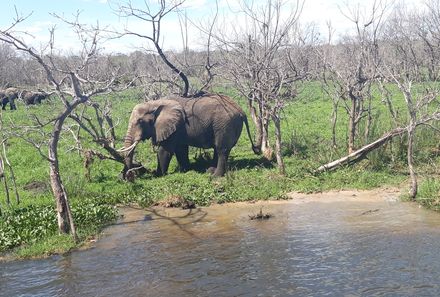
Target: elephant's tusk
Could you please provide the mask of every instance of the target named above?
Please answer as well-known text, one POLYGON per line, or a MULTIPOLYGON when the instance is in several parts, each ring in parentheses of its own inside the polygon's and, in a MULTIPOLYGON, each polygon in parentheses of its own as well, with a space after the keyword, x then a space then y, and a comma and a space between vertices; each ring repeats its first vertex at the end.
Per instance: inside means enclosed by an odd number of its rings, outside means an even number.
POLYGON ((130 154, 134 148, 135 148, 138 143, 138 141, 135 141, 133 144, 128 147, 124 147, 116 151, 120 152, 118 153, 123 153, 128 151, 127 155, 128 154, 130 154))

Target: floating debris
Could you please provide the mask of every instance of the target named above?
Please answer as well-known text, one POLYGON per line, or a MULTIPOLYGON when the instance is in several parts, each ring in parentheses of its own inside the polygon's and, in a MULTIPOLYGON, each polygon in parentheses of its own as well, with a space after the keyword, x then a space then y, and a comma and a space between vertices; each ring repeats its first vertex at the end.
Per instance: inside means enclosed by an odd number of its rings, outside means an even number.
POLYGON ((370 214, 376 212, 377 212, 381 209, 376 209, 372 210, 369 210, 362 213, 361 214, 361 215, 365 215, 370 214))
POLYGON ((262 211, 262 206, 259 213, 255 215, 249 215, 250 220, 265 220, 271 218, 272 216, 271 214, 267 213, 264 214, 262 211))

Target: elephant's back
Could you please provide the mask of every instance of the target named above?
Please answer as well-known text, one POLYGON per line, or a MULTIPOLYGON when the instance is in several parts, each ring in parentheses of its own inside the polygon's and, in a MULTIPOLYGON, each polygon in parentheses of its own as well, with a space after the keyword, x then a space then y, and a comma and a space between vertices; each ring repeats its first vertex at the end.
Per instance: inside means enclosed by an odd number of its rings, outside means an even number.
POLYGON ((5 93, 7 96, 16 95, 14 94, 18 93, 18 89, 13 87, 9 88, 8 87, 5 91, 5 93))
POLYGON ((225 141, 231 144, 224 143, 226 147, 232 147, 240 135, 243 123, 243 112, 239 105, 227 96, 219 95, 210 95, 196 98, 186 99, 180 103, 184 106, 187 120, 186 125, 188 134, 189 144, 193 146, 208 148, 225 141))
POLYGON ((184 108, 187 113, 192 114, 192 113, 201 114, 213 115, 214 113, 227 114, 231 117, 237 116, 240 117, 245 114, 244 113, 240 106, 228 96, 217 94, 213 94, 195 98, 173 98, 174 100, 179 101, 184 108))

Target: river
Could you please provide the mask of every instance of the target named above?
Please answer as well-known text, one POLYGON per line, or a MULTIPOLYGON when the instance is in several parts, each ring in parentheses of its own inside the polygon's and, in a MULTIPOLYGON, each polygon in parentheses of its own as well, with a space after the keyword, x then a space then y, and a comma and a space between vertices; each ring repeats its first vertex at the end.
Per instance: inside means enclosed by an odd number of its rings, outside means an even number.
POLYGON ((189 210, 157 208, 149 210, 123 208, 124 218, 105 230, 101 238, 89 249, 38 260, 0 262, 0 296, 440 296, 440 214, 420 208, 417 204, 399 202, 395 190, 375 191, 344 191, 310 195, 292 194, 293 200, 282 201, 227 204, 189 210), (272 216, 266 220, 250 220, 250 216, 257 214, 261 211, 272 216))

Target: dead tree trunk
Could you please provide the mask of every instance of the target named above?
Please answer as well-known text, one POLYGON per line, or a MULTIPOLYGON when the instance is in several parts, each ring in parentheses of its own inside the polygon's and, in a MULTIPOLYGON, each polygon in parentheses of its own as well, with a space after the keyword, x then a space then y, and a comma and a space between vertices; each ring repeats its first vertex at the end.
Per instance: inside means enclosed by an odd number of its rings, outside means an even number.
POLYGON ((333 148, 337 148, 336 135, 336 129, 338 117, 338 110, 339 102, 339 98, 335 98, 337 99, 332 99, 332 106, 333 106, 331 118, 331 122, 332 138, 332 144, 333 148))
POLYGON ((400 135, 406 132, 408 128, 397 128, 387 133, 380 138, 373 142, 355 151, 344 157, 321 166, 314 172, 319 173, 326 171, 330 171, 335 169, 341 166, 349 164, 350 165, 355 163, 363 159, 370 152, 380 147, 395 136, 400 135))
POLYGON ((281 142, 282 136, 281 138, 281 133, 280 118, 276 116, 272 117, 274 123, 275 129, 275 137, 276 135, 275 142, 275 153, 278 166, 280 174, 285 175, 285 165, 282 157, 281 142))
POLYGON ((414 155, 414 144, 417 115, 414 105, 411 92, 402 88, 401 89, 403 90, 404 98, 406 102, 408 111, 409 119, 409 124, 407 128, 408 135, 407 158, 408 167, 410 175, 411 182, 410 183, 409 195, 411 199, 415 199, 417 192, 418 186, 417 179, 417 175, 415 171, 413 153, 414 155))
MULTIPOLYGON (((410 131, 414 132, 417 126, 428 123, 433 120, 440 120, 440 112, 436 112, 431 115, 423 118, 418 121, 412 120, 407 127, 398 127, 387 133, 375 141, 355 151, 350 154, 339 159, 326 164, 319 167, 314 173, 320 173, 326 171, 331 171, 336 169, 344 165, 351 165, 361 160, 370 152, 380 147, 396 136, 398 136, 410 131)), ((415 191, 417 191, 417 180, 414 181, 412 180, 415 186, 415 191)), ((412 164, 412 156, 408 159, 410 164, 412 164)), ((410 176, 416 178, 415 172, 413 171, 414 176, 410 176)), ((409 151, 413 152, 413 148, 411 148, 409 151)), ((410 146, 408 143, 408 147, 410 146)))
POLYGON ((1 155, 0 156, 0 178, 3 179, 4 186, 5 188, 6 204, 9 208, 10 204, 10 198, 9 189, 6 176, 4 170, 4 161, 1 155))
POLYGON ((349 128, 348 135, 348 153, 351 154, 354 150, 355 146, 356 128, 356 121, 357 115, 356 111, 357 107, 357 103, 355 99, 351 99, 351 107, 349 117, 349 125, 348 130, 349 128))
POLYGON ((70 208, 67 195, 62 182, 60 173, 58 157, 58 144, 64 121, 71 111, 69 108, 64 113, 59 116, 55 122, 51 138, 49 144, 48 156, 49 160, 50 181, 52 190, 55 198, 57 215, 58 227, 59 232, 66 234, 71 233, 75 241, 77 241, 77 237, 76 230, 70 208))
POLYGON ((11 164, 8 159, 6 151, 6 147, 5 142, 2 143, 3 149, 3 155, 2 159, 3 165, 2 163, 3 168, 2 169, 4 173, 4 162, 8 166, 10 173, 12 181, 14 188, 14 192, 16 200, 16 205, 20 204, 20 198, 17 187, 16 180, 13 168, 11 164))
POLYGON ((418 188, 417 177, 414 166, 414 160, 413 156, 414 150, 415 126, 412 119, 410 120, 410 124, 407 129, 408 135, 407 159, 411 182, 410 184, 409 195, 411 199, 415 199, 417 192, 418 188))

